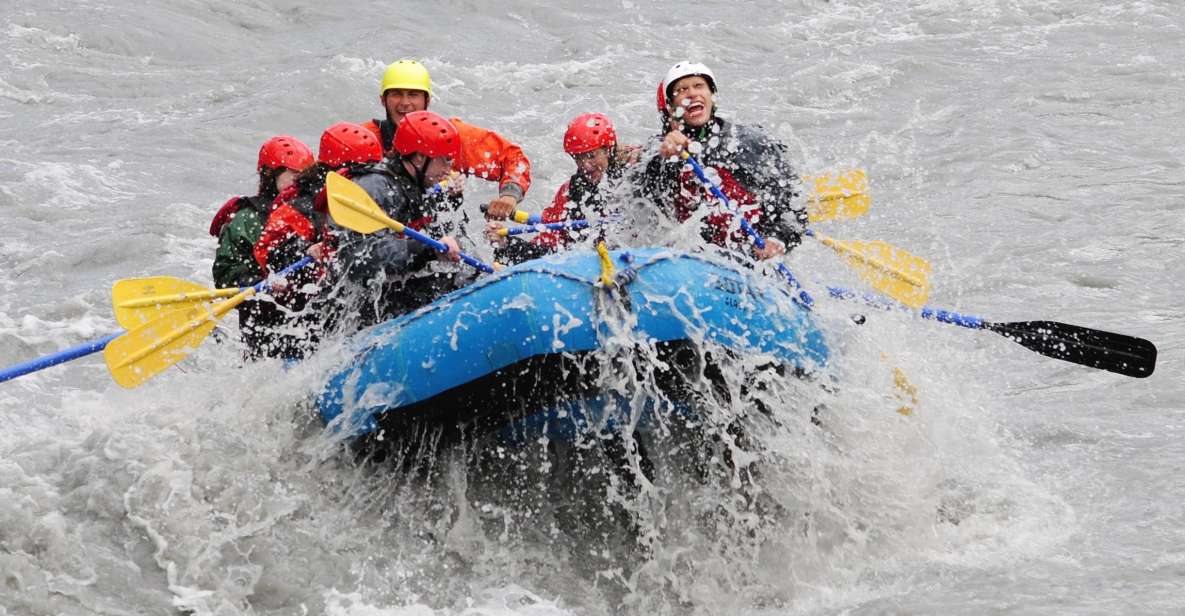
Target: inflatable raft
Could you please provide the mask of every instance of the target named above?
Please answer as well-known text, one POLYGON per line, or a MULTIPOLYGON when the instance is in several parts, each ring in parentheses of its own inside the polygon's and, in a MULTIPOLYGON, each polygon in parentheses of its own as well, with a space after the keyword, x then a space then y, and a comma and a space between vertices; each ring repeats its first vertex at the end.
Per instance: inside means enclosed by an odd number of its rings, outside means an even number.
MULTIPOLYGON (((687 398, 677 384, 680 367, 703 358, 703 347, 760 358, 796 371, 812 372, 828 361, 828 346, 808 311, 795 302, 785 284, 716 258, 664 249, 639 249, 609 253, 616 273, 613 285, 604 284, 605 262, 594 252, 564 253, 514 266, 446 296, 416 311, 359 333, 353 344, 354 359, 331 375, 317 402, 322 419, 332 428, 375 441, 433 431, 434 437, 453 437, 530 426, 561 438, 569 438, 592 425, 613 420, 597 415, 630 394, 617 386, 606 388, 602 375, 617 364, 603 355, 639 349, 638 356, 665 368, 673 399, 687 398)), ((643 430, 647 421, 633 422, 643 430)))

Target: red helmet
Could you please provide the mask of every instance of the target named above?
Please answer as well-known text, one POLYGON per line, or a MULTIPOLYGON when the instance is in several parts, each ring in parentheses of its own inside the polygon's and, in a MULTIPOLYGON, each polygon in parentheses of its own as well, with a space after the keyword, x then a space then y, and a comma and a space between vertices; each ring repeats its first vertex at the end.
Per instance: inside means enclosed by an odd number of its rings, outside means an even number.
POLYGON ((447 157, 456 160, 460 153, 460 138, 456 127, 444 117, 430 111, 415 111, 404 116, 398 124, 394 141, 394 149, 405 156, 415 153, 421 153, 430 158, 447 157))
POLYGON ((578 116, 570 122, 563 140, 564 151, 571 155, 588 152, 600 148, 613 146, 617 141, 614 127, 608 117, 600 113, 586 113, 578 116))
POLYGON ((286 168, 295 171, 302 171, 315 163, 311 150, 297 138, 285 135, 280 135, 267 140, 260 148, 257 161, 257 173, 265 168, 273 169, 286 168))
POLYGON ((376 162, 382 159, 382 149, 378 140, 371 131, 357 124, 342 122, 333 125, 324 131, 320 140, 318 161, 330 167, 339 168, 349 163, 363 163, 376 162))

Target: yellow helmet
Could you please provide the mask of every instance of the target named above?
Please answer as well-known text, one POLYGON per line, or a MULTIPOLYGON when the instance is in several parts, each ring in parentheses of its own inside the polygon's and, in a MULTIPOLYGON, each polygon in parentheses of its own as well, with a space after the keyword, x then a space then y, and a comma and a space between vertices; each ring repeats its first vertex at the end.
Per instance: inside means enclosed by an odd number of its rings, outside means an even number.
POLYGON ((399 60, 387 66, 382 79, 380 95, 391 89, 404 89, 425 91, 431 98, 432 92, 430 76, 426 68, 416 60, 399 60))

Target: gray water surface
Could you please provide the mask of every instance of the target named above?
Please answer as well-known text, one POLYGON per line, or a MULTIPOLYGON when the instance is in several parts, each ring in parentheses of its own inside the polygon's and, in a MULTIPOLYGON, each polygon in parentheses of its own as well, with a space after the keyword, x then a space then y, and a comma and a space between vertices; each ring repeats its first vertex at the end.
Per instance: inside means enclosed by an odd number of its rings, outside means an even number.
MULTIPOLYGON (((527 209, 540 210, 572 169, 560 143, 568 118, 593 109, 612 115, 623 141, 640 143, 657 130, 653 87, 672 63, 688 57, 709 63, 718 75, 720 114, 772 130, 806 172, 863 167, 872 181, 871 215, 822 228, 837 238, 882 239, 933 262, 931 304, 999 321, 1048 319, 1146 337, 1161 350, 1156 374, 1138 381, 1045 358, 997 336, 885 313, 861 328, 843 325, 852 306, 824 301, 818 310, 833 330, 842 380, 827 419, 832 441, 812 432, 772 434, 764 444, 786 458, 767 490, 804 517, 769 531, 753 549, 698 535, 694 525, 668 529, 649 558, 592 566, 593 557, 520 534, 505 540, 466 494, 464 461, 444 460, 435 478, 377 477, 341 458, 308 412, 308 401, 335 356, 286 371, 268 362, 241 368, 234 345, 205 344, 191 359, 133 391, 118 388, 95 356, 0 384, 0 614, 337 614, 342 615, 687 613, 814 614, 1171 614, 1185 612, 1185 384, 1185 284, 1185 13, 1177 2, 985 1, 586 3, 166 1, 149 3, 8 1, 0 23, 0 365, 13 364, 111 333, 110 284, 121 278, 170 274, 207 284, 215 242, 205 228, 228 196, 252 191, 257 146, 272 134, 291 133, 312 144, 331 123, 376 116, 379 75, 388 61, 421 58, 434 78, 433 110, 494 129, 523 145, 535 168, 527 209), (890 366, 902 368, 920 392, 913 416, 896 415, 890 366)), ((809 283, 859 284, 829 250, 812 242, 787 261, 809 283)), ((663 495, 672 519, 705 503, 690 491, 663 495)), ((494 192, 470 179, 470 204, 494 192)))

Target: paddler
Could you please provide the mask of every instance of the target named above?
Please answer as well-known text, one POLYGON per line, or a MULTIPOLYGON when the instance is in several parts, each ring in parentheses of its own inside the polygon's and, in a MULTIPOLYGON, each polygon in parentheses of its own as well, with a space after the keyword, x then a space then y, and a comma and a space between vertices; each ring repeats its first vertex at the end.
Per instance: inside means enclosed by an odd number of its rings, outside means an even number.
MULTIPOLYGON (((641 152, 640 146, 619 144, 616 131, 612 122, 606 115, 599 113, 583 113, 574 118, 568 125, 563 138, 563 148, 576 165, 575 173, 556 191, 552 204, 542 211, 541 219, 545 223, 592 219, 599 220, 616 213, 605 202, 606 185, 616 185, 621 179, 627 166, 638 162, 641 152)), ((504 224, 490 221, 486 228, 486 237, 500 249, 496 255, 499 261, 514 262, 540 257, 548 253, 567 248, 589 238, 603 238, 603 228, 567 229, 543 232, 528 241, 505 237, 499 233, 504 224)))
POLYGON ((448 248, 448 252, 440 253, 414 240, 387 232, 364 234, 336 227, 337 249, 333 261, 335 285, 330 325, 347 331, 381 322, 425 304, 465 283, 468 269, 462 273, 438 271, 431 265, 436 260, 458 262, 460 248, 456 238, 441 233, 434 223, 420 224, 429 218, 430 206, 425 192, 447 176, 461 149, 461 138, 455 126, 442 116, 430 111, 414 111, 403 116, 399 123, 392 153, 380 163, 355 173, 354 180, 388 216, 436 238, 448 248))
POLYGON ((760 261, 784 254, 798 244, 807 222, 807 212, 798 198, 801 180, 787 159, 786 147, 760 127, 734 123, 717 115, 717 81, 711 69, 700 63, 684 61, 672 66, 659 86, 658 106, 665 133, 656 137, 659 152, 649 160, 637 182, 642 195, 653 202, 663 214, 681 223, 693 217, 702 217, 701 234, 705 240, 721 246, 742 246, 760 261), (695 157, 711 178, 714 174, 721 190, 767 242, 760 250, 733 219, 733 215, 705 186, 680 157, 686 152, 695 157))
POLYGON ((284 309, 288 317, 283 337, 279 342, 285 345, 283 357, 301 359, 315 348, 319 340, 322 316, 316 306, 326 282, 327 265, 334 253, 336 237, 330 232, 325 187, 326 177, 332 170, 348 178, 367 172, 368 167, 379 162, 383 157, 377 138, 371 132, 356 124, 339 122, 326 129, 321 135, 316 163, 301 173, 292 185, 281 192, 254 248, 255 258, 264 274, 280 271, 308 255, 322 262, 320 266, 301 269, 285 279, 273 281, 271 287, 273 297, 284 309))
MULTIPOLYGON (((529 188, 531 165, 520 147, 493 131, 467 123, 458 118, 450 118, 460 137, 460 152, 453 158, 448 190, 454 207, 460 204, 460 174, 474 176, 499 183, 498 196, 489 202, 485 214, 490 220, 504 220, 513 212, 529 188)), ((400 121, 409 113, 427 110, 432 99, 432 83, 427 70, 419 61, 404 59, 390 64, 382 77, 379 100, 385 111, 385 118, 371 120, 363 124, 379 138, 385 153, 391 154, 400 121)))
MULTIPOLYGON (((273 203, 280 192, 291 186, 300 172, 314 164, 313 154, 305 144, 295 137, 280 135, 267 140, 260 148, 257 158, 258 190, 254 196, 236 196, 227 201, 216 214, 209 228, 210 234, 219 239, 212 270, 213 279, 217 288, 251 287, 265 276, 254 257, 253 248, 273 208, 273 203)), ((240 329, 248 359, 283 356, 285 345, 279 341, 275 328, 285 320, 282 311, 266 298, 245 300, 237 309, 240 329)))

